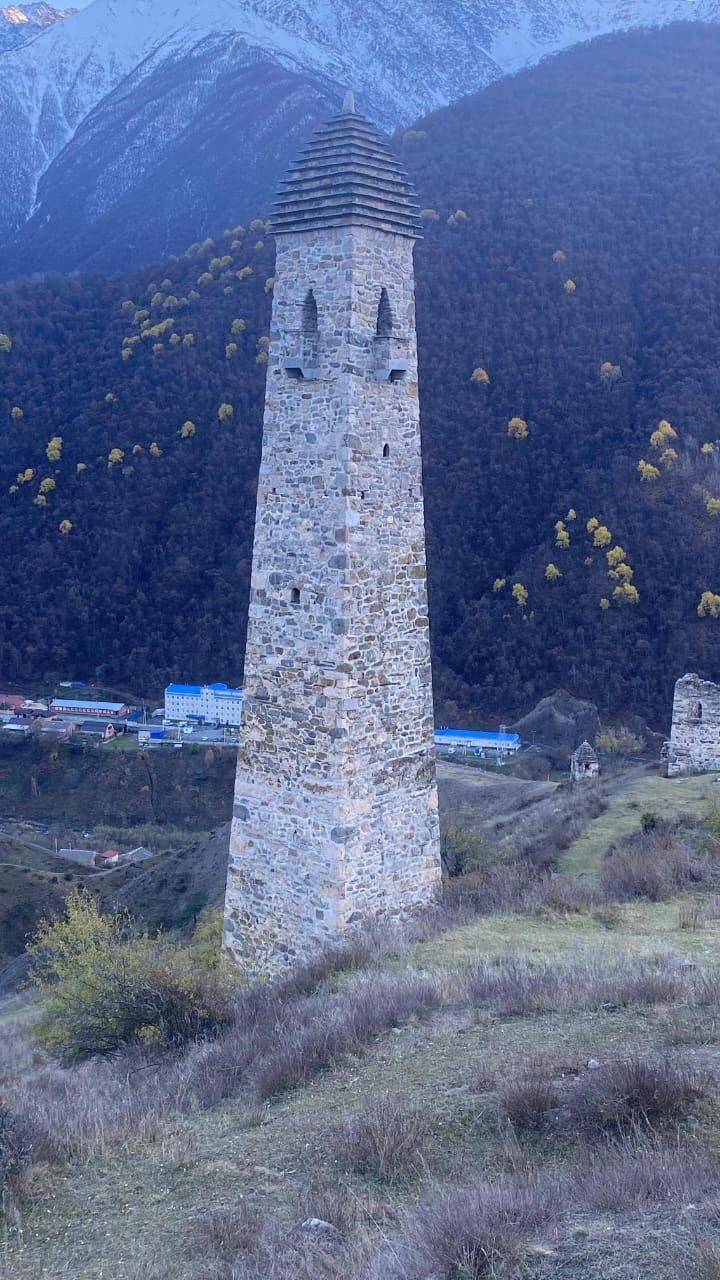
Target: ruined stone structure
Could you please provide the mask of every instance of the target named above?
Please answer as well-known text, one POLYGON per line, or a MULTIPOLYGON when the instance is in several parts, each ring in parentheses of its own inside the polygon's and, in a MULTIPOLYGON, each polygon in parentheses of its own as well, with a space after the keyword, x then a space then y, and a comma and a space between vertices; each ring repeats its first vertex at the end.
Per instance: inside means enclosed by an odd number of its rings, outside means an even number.
POLYGON ((583 782, 597 780, 600 775, 600 765, 597 753, 588 741, 584 741, 571 756, 571 775, 574 782, 583 782))
POLYGON ((676 683, 670 744, 663 753, 667 763, 667 773, 669 777, 720 770, 720 685, 703 679, 695 674, 687 674, 676 683))
POLYGON ((277 260, 254 549, 245 684, 226 904, 225 947, 254 972, 272 976, 307 958, 363 919, 400 917, 432 899, 440 880, 415 324, 413 254, 419 221, 407 179, 374 128, 356 112, 350 95, 341 115, 319 129, 281 189, 274 216, 277 260))

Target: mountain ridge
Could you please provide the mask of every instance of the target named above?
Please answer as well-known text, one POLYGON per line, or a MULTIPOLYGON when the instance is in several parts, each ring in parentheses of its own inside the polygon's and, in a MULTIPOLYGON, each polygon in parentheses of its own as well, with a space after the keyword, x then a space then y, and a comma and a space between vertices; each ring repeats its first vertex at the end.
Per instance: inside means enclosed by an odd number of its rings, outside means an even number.
MULTIPOLYGON (((416 185, 426 226, 415 257, 431 616, 438 721, 505 723, 558 686, 621 716, 629 708, 666 729, 674 680, 686 670, 720 675, 720 378, 720 250, 715 213, 720 195, 715 159, 720 128, 720 27, 690 24, 588 43, 428 116, 395 144, 416 185)), ((169 678, 241 680, 274 253, 263 221, 191 246, 183 255, 115 277, 57 276, 0 288, 0 329, 12 344, 0 359, 0 520, 5 569, 0 584, 0 666, 7 680, 91 678, 134 688, 149 701, 169 678)))
MULTIPOLYGON (((7 124, 0 141, 0 170, 6 177, 0 193, 0 276, 5 277, 52 269, 112 269, 137 263, 139 249, 120 244, 127 221, 123 200, 130 189, 138 209, 165 183, 167 219, 159 209, 142 234, 146 260, 180 248, 190 239, 220 230, 226 191, 212 171, 233 173, 234 147, 254 169, 248 182, 238 175, 233 196, 238 217, 247 217, 265 207, 294 137, 296 91, 301 93, 303 123, 313 110, 319 119, 351 83, 366 113, 385 129, 406 125, 426 113, 567 45, 621 26, 668 22, 687 11, 681 0, 584 0, 506 0, 495 4, 477 0, 375 0, 310 0, 300 6, 285 0, 143 0, 95 0, 84 11, 3 60, 0 109, 7 124), (255 101, 247 90, 260 63, 266 69, 267 85, 255 101), (114 127, 125 150, 117 158, 114 127), (212 165, 202 165, 208 149, 215 152, 212 165), (211 101, 211 122, 202 118, 211 101), (153 103, 160 103, 154 129, 153 103), (273 121, 264 117, 270 100, 273 121), (211 50, 220 50, 215 68, 211 50)), ((698 0, 694 18, 720 20, 720 0, 698 0)))

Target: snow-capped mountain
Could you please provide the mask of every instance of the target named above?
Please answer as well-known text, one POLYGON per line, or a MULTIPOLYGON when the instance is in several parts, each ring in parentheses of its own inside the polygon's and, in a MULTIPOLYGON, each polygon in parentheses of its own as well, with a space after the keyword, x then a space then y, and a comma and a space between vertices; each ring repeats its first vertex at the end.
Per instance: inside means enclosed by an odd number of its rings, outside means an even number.
POLYGON ((75 14, 77 10, 73 8, 58 9, 46 3, 33 3, 0 7, 0 52, 16 47, 27 42, 47 28, 75 14))
POLYGON ((611 31, 686 18, 720 20, 718 0, 640 0, 94 0, 85 10, 49 29, 28 45, 0 57, 0 244, 16 246, 0 256, 3 273, 90 264, 106 267, 169 251, 218 224, 223 216, 242 218, 264 206, 272 180, 313 120, 338 104, 344 86, 353 85, 365 112, 390 129, 580 40, 611 31))

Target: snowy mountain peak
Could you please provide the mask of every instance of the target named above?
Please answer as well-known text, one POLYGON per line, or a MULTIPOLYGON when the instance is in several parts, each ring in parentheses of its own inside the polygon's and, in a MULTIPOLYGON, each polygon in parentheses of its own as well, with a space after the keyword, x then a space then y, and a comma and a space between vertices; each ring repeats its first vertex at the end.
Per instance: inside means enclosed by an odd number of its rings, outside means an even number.
MULTIPOLYGON (((74 174, 65 194, 84 198, 80 216, 91 224, 156 164, 169 164, 173 148, 190 146, 189 137, 203 131, 202 113, 239 93, 249 144, 257 127, 278 155, 280 131, 286 137, 330 101, 337 110, 346 86, 353 84, 364 113, 389 130, 581 40, 635 26, 660 24, 688 17, 688 0, 95 0, 70 20, 49 25, 28 44, 2 55, 0 161, 0 244, 47 220, 50 189, 60 192, 59 167, 74 174), (260 100, 266 116, 257 121, 260 100)), ((720 0, 694 0, 691 12, 695 20, 720 21, 720 0)), ((255 168, 262 159, 250 149, 247 153, 255 168)), ((41 4, 18 8, 44 10, 51 7, 41 4)))

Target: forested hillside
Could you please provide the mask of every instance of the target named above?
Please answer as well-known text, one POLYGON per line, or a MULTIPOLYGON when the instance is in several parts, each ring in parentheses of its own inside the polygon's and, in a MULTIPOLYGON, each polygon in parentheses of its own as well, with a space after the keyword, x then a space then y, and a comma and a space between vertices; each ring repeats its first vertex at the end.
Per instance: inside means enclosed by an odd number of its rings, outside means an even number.
MULTIPOLYGON (((506 719, 558 684, 618 712, 631 708, 666 723, 672 682, 688 667, 720 676, 720 169, 720 30, 692 25, 599 40, 433 115, 396 142, 418 185, 427 235, 416 254, 432 618, 440 715, 506 719)), ((113 281, 89 276, 18 284, 0 294, 0 513, 4 565, 0 585, 0 669, 4 679, 96 674, 152 694, 168 676, 240 678, 274 254, 264 226, 255 222, 157 266, 113 281)))

